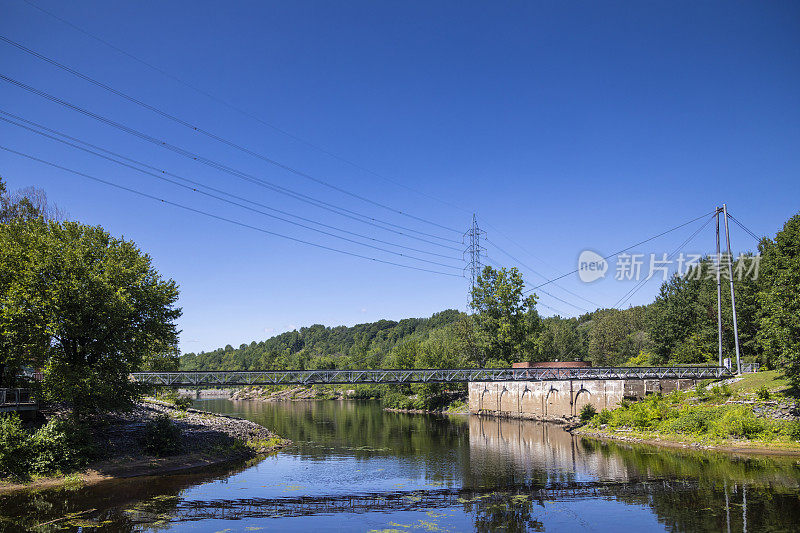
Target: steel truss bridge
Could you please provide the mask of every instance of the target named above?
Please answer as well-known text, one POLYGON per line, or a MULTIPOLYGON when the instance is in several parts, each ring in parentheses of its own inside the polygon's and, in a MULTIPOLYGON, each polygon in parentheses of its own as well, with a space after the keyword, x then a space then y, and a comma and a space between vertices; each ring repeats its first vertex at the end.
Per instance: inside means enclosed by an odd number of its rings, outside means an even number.
POLYGON ((160 387, 202 387, 272 385, 375 384, 447 383, 519 381, 585 380, 716 379, 734 376, 733 372, 726 367, 708 366, 664 366, 660 367, 611 367, 555 368, 453 369, 381 369, 359 370, 296 370, 274 371, 199 371, 141 372, 130 374, 133 380, 140 383, 160 387))

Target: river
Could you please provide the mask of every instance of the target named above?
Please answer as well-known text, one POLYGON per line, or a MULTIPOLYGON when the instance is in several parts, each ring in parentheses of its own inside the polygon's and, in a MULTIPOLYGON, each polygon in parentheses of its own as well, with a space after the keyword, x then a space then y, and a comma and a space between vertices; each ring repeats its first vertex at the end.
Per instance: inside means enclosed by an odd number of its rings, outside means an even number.
POLYGON ((0 530, 16 531, 53 520, 62 519, 38 530, 81 531, 297 531, 599 531, 798 531, 800 527, 800 461, 790 457, 739 457, 718 453, 661 449, 642 445, 606 444, 573 436, 553 424, 462 415, 440 416, 385 413, 376 402, 336 401, 265 403, 248 401, 198 400, 197 408, 249 418, 294 441, 293 445, 266 459, 187 473, 111 481, 92 486, 19 493, 0 497, 0 530))

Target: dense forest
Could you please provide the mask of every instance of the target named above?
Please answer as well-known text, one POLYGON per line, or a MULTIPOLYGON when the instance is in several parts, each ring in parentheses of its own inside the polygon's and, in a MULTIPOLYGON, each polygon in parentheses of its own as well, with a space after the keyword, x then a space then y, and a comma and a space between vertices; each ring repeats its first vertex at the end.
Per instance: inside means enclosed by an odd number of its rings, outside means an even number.
POLYGON ((261 342, 253 342, 234 348, 230 345, 210 352, 190 353, 181 356, 181 370, 221 369, 232 370, 297 369, 321 369, 375 367, 387 364, 387 355, 401 351, 404 344, 424 342, 433 331, 442 329, 462 319, 462 313, 455 310, 445 310, 427 318, 411 318, 398 321, 383 320, 352 326, 326 327, 322 325, 314 325, 283 333, 261 342))
MULTIPOLYGON (((385 320, 348 327, 311 326, 236 348, 228 346, 210 352, 188 353, 181 357, 182 370, 222 369, 235 370, 270 369, 458 367, 503 367, 517 361, 584 360, 596 365, 716 364, 718 358, 716 281, 714 257, 708 257, 682 275, 675 275, 664 283, 652 304, 621 309, 599 309, 576 318, 540 317, 536 309, 536 295, 524 296, 524 281, 517 268, 484 269, 473 292, 471 315, 454 310, 445 310, 428 318, 405 319, 398 322, 385 320)), ((758 362, 769 368, 784 367, 790 376, 798 374, 800 327, 800 215, 793 216, 774 239, 764 238, 757 247, 761 262, 754 262, 754 254, 739 257, 733 265, 741 351, 744 362, 758 362)), ((733 358, 734 340, 727 270, 723 268, 722 314, 724 355, 733 358)))

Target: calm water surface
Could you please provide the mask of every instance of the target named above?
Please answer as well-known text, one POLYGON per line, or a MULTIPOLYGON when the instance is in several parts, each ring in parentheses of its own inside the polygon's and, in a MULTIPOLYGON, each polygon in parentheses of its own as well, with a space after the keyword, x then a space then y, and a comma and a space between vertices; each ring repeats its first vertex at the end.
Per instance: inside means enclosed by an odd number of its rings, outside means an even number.
POLYGON ((661 450, 652 447, 605 444, 573 436, 550 424, 469 416, 437 416, 385 413, 376 402, 316 402, 266 403, 220 400, 198 401, 198 408, 245 417, 295 441, 293 446, 261 461, 168 476, 114 481, 91 487, 21 493, 0 498, 0 529, 16 531, 61 518, 38 529, 72 531, 407 531, 800 531, 800 465, 797 458, 743 458, 720 454, 661 450))

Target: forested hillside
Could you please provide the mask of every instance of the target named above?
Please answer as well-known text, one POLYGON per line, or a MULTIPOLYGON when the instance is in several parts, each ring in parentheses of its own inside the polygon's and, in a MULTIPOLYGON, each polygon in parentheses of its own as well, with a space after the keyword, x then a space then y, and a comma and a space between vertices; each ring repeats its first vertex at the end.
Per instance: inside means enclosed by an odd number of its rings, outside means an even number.
POLYGON ((352 326, 327 327, 322 325, 315 325, 284 333, 260 342, 253 342, 234 348, 230 345, 210 352, 190 353, 181 356, 181 370, 222 369, 230 370, 299 369, 347 368, 352 364, 357 366, 376 367, 391 363, 385 360, 398 344, 413 342, 418 343, 426 340, 432 331, 451 325, 465 316, 457 310, 445 310, 427 318, 410 318, 397 321, 384 320, 352 326))

